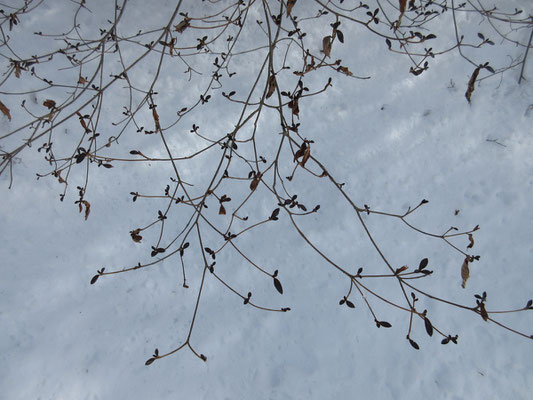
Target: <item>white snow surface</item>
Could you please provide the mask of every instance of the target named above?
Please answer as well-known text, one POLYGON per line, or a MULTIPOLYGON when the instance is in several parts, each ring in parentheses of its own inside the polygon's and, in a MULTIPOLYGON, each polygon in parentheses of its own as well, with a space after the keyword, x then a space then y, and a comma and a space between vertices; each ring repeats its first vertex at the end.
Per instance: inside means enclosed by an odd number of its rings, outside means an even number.
MULTIPOLYGON (((115 163, 113 170, 93 169, 87 196, 92 206, 87 222, 77 210, 75 182, 83 183, 83 172, 73 179, 64 203, 57 197, 62 188, 53 177, 35 180, 35 173, 48 171, 35 146, 25 151, 15 166, 13 188, 8 190, 9 176, 2 175, 0 203, 0 398, 5 399, 342 399, 531 399, 533 395, 533 342, 482 320, 478 315, 418 296, 434 325, 446 333, 459 335, 458 344, 440 345, 441 337, 427 335, 419 318, 410 336, 421 346, 416 352, 405 338, 410 316, 366 295, 381 319, 392 323, 392 329, 377 328, 361 296, 352 293, 355 310, 338 304, 349 288, 349 281, 315 254, 291 226, 282 210, 279 221, 264 225, 236 242, 261 265, 277 270, 285 292, 280 296, 269 281, 229 248, 217 258, 216 271, 242 293, 252 292, 255 302, 275 308, 291 307, 290 313, 270 313, 243 306, 242 300, 208 275, 191 341, 197 351, 208 356, 205 364, 186 349, 147 366, 143 365, 156 347, 163 353, 180 345, 187 336, 203 267, 196 246, 186 255, 189 289, 183 289, 180 260, 171 258, 151 268, 102 278, 94 285, 88 284, 97 269, 111 270, 150 260, 148 238, 140 245, 131 241, 129 231, 150 222, 159 205, 140 199, 133 204, 129 192, 161 193, 172 173, 170 166, 115 163)), ((473 251, 482 258, 472 264, 466 289, 461 288, 460 268, 464 257, 440 240, 420 235, 396 220, 372 214, 364 219, 392 264, 414 268, 426 256, 434 273, 416 284, 434 294, 462 304, 475 305, 474 294, 488 293, 487 310, 522 308, 533 295, 533 57, 530 53, 522 84, 518 85, 519 68, 479 82, 469 105, 464 95, 473 68, 454 51, 430 61, 430 68, 417 78, 409 73, 409 59, 388 52, 384 40, 343 23, 345 42, 332 50, 355 75, 372 77, 368 80, 352 79, 332 72, 318 73, 308 86, 319 90, 331 75, 334 85, 324 94, 301 101, 300 134, 314 141, 313 154, 320 159, 358 205, 367 204, 373 209, 401 213, 425 199, 430 201, 408 218, 411 223, 425 230, 440 234, 453 225, 463 232, 479 224, 473 251)), ((298 170, 298 197, 309 209, 320 203, 320 212, 299 219, 309 238, 340 264, 354 271, 361 266, 367 271, 386 272, 354 214, 330 184, 298 170)), ((182 108, 182 88, 202 89, 197 80, 187 82, 181 66, 161 79, 160 112, 182 108)), ((62 10, 71 11, 72 1, 45 2, 40 13, 15 29, 34 31, 62 23, 62 10)), ((498 68, 506 66, 511 58, 523 57, 524 48, 498 43, 469 54, 498 68)), ((202 131, 231 129, 236 120, 235 109, 214 108, 200 123, 202 131)), ((532 310, 497 316, 493 318, 527 334, 533 334, 532 310)), ((159 142, 152 144, 132 130, 120 145, 124 153, 137 147, 165 154, 159 142)), ((180 163, 186 177, 213 171, 209 156, 193 164, 180 163)), ((172 143, 182 151, 197 145, 186 136, 194 119, 177 127, 181 138, 172 143)), ((258 190, 256 205, 267 217, 276 206, 275 199, 258 190)), ((473 37, 483 28, 487 37, 491 30, 473 15, 461 28, 473 37)), ((83 24, 105 15, 104 2, 86 1, 93 14, 83 14, 83 24)), ((23 114, 12 105, 13 122, 1 115, 2 133, 20 125, 23 114)), ((279 122, 263 119, 261 135, 278 137, 279 122)), ((146 25, 162 26, 156 19, 172 1, 166 1, 146 16, 146 25)), ((248 182, 228 194, 235 199, 249 194, 248 182)), ((453 28, 440 26, 439 40, 453 40, 453 28)), ((375 291, 398 300, 398 294, 377 282, 375 291)), ((508 4, 533 13, 530 1, 518 0, 508 4)), ((308 32, 320 42, 328 27, 308 32)), ((463 236, 453 243, 465 251, 468 241, 463 236)), ((299 1, 293 12, 304 14, 304 2, 299 1)), ((229 80, 223 90, 243 85, 229 80)), ((522 30, 520 40, 526 43, 530 31, 522 30)), ((142 7, 141 2, 131 2, 130 8, 142 7)))

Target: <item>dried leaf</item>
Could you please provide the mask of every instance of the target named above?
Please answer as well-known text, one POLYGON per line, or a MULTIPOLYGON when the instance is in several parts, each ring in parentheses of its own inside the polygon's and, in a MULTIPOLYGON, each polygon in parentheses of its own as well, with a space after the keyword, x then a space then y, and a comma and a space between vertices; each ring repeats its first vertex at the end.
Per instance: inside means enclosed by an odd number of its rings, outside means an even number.
POLYGON ((419 346, 416 342, 409 338, 409 343, 410 341, 411 346, 417 350, 419 350, 419 346))
POLYGON ((379 326, 387 328, 391 328, 392 326, 389 322, 385 321, 380 321, 378 322, 379 326))
POLYGON ((305 150, 304 151, 303 157, 301 163, 300 161, 300 165, 303 167, 301 168, 305 167, 306 162, 309 160, 310 156, 310 146, 307 146, 305 150))
POLYGON ((346 305, 351 308, 355 308, 355 306, 351 301, 347 300, 346 301, 346 305))
POLYGON ((341 72, 348 76, 353 76, 353 74, 348 68, 348 67, 343 66, 339 66, 337 69, 337 71, 341 72))
POLYGON ((91 285, 95 283, 98 279, 100 275, 98 274, 94 276, 93 276, 90 282, 91 285))
POLYGON ((404 271, 408 269, 408 266, 406 265, 403 266, 395 270, 395 275, 397 275, 404 271))
POLYGON ((421 260, 418 268, 420 270, 424 269, 428 264, 428 258, 425 258, 421 260))
POLYGON ((397 22, 395 26, 395 30, 401 25, 401 21, 406 9, 407 0, 399 0, 399 4, 400 14, 397 22))
POLYGON ((226 215, 226 210, 222 204, 220 204, 219 213, 219 215, 226 215))
POLYGON ((159 121, 159 116, 156 110, 155 104, 152 108, 152 113, 155 124, 156 130, 161 130, 160 124, 159 121))
POLYGON ((286 13, 287 17, 291 14, 292 9, 296 3, 297 0, 288 0, 287 3, 286 9, 286 13))
MULTIPOLYGON (((85 200, 83 200, 80 202, 80 206, 82 202, 85 206, 85 220, 87 220, 90 213, 90 208, 91 206, 89 202, 85 200)), ((81 213, 81 210, 80 211, 81 213)))
POLYGON ((77 116, 79 117, 80 123, 84 129, 86 133, 92 132, 91 131, 87 126, 84 120, 84 118, 81 114, 80 112, 76 112, 77 116))
POLYGON ((462 286, 464 288, 466 287, 466 283, 470 276, 468 264, 469 263, 468 258, 465 258, 461 268, 462 286))
POLYGON ((469 244, 467 247, 467 249, 473 248, 474 244, 474 239, 472 234, 468 234, 469 244))
POLYGON ((130 233, 131 237, 134 242, 139 243, 141 242, 142 238, 141 234, 140 236, 139 234, 141 230, 142 229, 136 229, 132 231, 130 231, 130 233))
POLYGON ((87 82, 85 78, 80 75, 79 77, 78 84, 83 85, 87 82))
POLYGON ((7 108, 0 100, 0 110, 11 122, 11 117, 9 108, 7 108))
POLYGON ((300 147, 296 152, 294 155, 294 157, 293 161, 295 161, 299 158, 303 156, 307 148, 307 143, 304 141, 300 147))
POLYGON ((277 278, 274 277, 273 279, 274 285, 277 290, 280 294, 283 294, 283 290, 282 286, 280 282, 277 278))
POLYGON ((256 175, 252 181, 250 185, 250 188, 253 192, 256 189, 261 179, 262 175, 261 173, 257 174, 256 175))
POLYGON ((480 309, 480 313, 484 321, 488 321, 488 314, 485 308, 485 306, 483 302, 480 302, 479 305, 480 309))
POLYGON ((468 102, 470 103, 471 101, 471 96, 475 89, 475 83, 479 73, 481 67, 478 66, 474 71, 469 81, 466 93, 465 94, 465 98, 466 96, 468 102))
POLYGON ((331 36, 326 36, 323 38, 322 45, 322 50, 326 57, 330 57, 330 55, 332 47, 332 40, 331 36))
POLYGON ((55 108, 56 104, 55 100, 47 99, 43 102, 43 106, 48 107, 46 108, 51 109, 55 108))
POLYGON ((288 103, 288 107, 292 110, 292 114, 298 117, 299 117, 299 109, 298 98, 295 98, 288 103))
POLYGON ((272 96, 277 86, 277 84, 276 79, 274 74, 271 74, 269 80, 268 90, 266 96, 267 99, 272 96))
POLYGON ((190 23, 188 18, 184 18, 181 22, 174 26, 176 32, 183 33, 188 26, 190 26, 190 23))

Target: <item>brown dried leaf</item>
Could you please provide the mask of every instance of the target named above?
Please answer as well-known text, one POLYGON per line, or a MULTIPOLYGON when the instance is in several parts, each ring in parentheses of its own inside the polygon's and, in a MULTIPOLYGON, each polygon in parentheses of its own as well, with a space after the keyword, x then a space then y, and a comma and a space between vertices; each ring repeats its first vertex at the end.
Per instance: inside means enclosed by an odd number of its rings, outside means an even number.
POLYGON ((78 80, 78 84, 83 85, 87 82, 85 78, 80 75, 78 80))
POLYGON ((296 161, 296 160, 304 155, 307 148, 307 143, 305 142, 303 142, 299 149, 300 150, 297 150, 294 156, 294 160, 292 161, 296 161))
POLYGON ((287 3, 286 9, 286 13, 287 17, 291 14, 292 9, 296 3, 297 0, 288 0, 287 3))
POLYGON ((468 258, 465 258, 461 268, 462 286, 464 288, 466 287, 466 283, 469 278, 470 274, 468 264, 469 263, 468 258))
POLYGON ((90 208, 91 206, 89 202, 85 200, 82 200, 81 203, 83 203, 85 206, 85 216, 84 214, 85 220, 87 220, 90 213, 90 208))
POLYGON ((16 78, 20 78, 21 74, 21 68, 18 62, 17 64, 16 62, 15 67, 15 71, 14 71, 16 78))
POLYGON ((219 215, 226 215, 226 210, 222 204, 220 204, 219 213, 219 215))
POLYGON ((338 71, 343 73, 348 76, 352 76, 353 74, 348 68, 348 67, 343 66, 339 66, 337 69, 338 71))
POLYGON ((468 234, 469 244, 467 247, 467 249, 473 248, 474 244, 474 239, 472 234, 468 234))
POLYGON ((80 123, 84 129, 86 133, 92 132, 91 131, 87 126, 85 122, 83 117, 79 111, 77 112, 76 113, 79 118, 80 122, 80 123))
POLYGON ((11 122, 11 117, 9 108, 7 108, 0 100, 0 110, 11 122))
POLYGON ((266 96, 267 99, 272 96, 272 95, 276 89, 277 85, 276 79, 274 74, 271 74, 269 79, 268 86, 268 90, 266 96))
POLYGON ((306 162, 309 160, 310 156, 310 146, 307 146, 305 150, 304 151, 303 157, 301 163, 300 161, 300 165, 303 167, 301 168, 305 167, 306 162))
POLYGON ((43 106, 48 107, 46 108, 51 109, 55 108, 56 104, 55 100, 47 99, 43 102, 43 106))
POLYGON ((326 36, 323 38, 322 45, 322 50, 326 57, 330 57, 331 49, 332 51, 332 40, 331 36, 326 36))
POLYGON ((159 116, 156 110, 155 106, 153 106, 152 109, 152 113, 155 124, 156 130, 161 130, 160 124, 159 121, 159 116))
POLYGON ((141 230, 140 229, 136 229, 132 231, 131 230, 130 234, 132 238, 133 241, 137 243, 140 243, 142 239, 142 236, 140 235, 139 234, 141 230))
POLYGON ((475 89, 475 83, 479 73, 481 67, 477 67, 474 71, 469 81, 466 93, 465 92, 465 96, 469 104, 471 101, 471 96, 475 89))
POLYGON ((299 109, 298 98, 295 98, 288 103, 288 107, 292 110, 292 114, 297 116, 298 118, 299 116, 299 109))
POLYGON ((487 322, 489 317, 485 307, 484 303, 481 303, 479 304, 480 308, 480 313, 483 319, 483 320, 487 322))
POLYGON ((399 0, 399 4, 400 14, 394 30, 395 30, 401 25, 401 21, 406 9, 407 0, 399 0))
POLYGON ((262 175, 261 173, 257 174, 256 175, 252 181, 250 185, 250 188, 253 192, 256 189, 261 179, 262 175))
POLYGON ((395 274, 397 275, 404 271, 408 269, 408 267, 409 266, 405 265, 401 267, 397 269, 396 268, 395 274))
POLYGON ((62 178, 61 174, 61 171, 58 171, 56 175, 58 179, 59 183, 68 183, 62 178))
POLYGON ((183 33, 185 29, 189 26, 190 26, 189 20, 188 18, 184 18, 181 22, 174 26, 176 32, 183 33))

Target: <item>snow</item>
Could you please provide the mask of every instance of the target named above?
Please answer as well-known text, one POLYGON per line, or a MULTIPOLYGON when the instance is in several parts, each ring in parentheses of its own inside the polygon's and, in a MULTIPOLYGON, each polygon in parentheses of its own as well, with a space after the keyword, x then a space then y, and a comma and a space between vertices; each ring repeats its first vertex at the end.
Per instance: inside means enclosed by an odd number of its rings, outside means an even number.
MULTIPOLYGON (((94 285, 88 284, 97 269, 115 270, 149 261, 149 246, 156 241, 160 230, 145 231, 142 245, 133 242, 128 231, 149 224, 166 202, 140 199, 132 203, 130 191, 160 195, 174 172, 168 163, 113 163, 114 169, 93 168, 86 198, 92 203, 88 221, 77 211, 75 185, 83 183, 83 172, 74 172, 64 203, 58 200, 63 188, 51 177, 35 180, 35 172, 46 172, 47 166, 35 145, 23 153, 14 169, 13 189, 8 190, 9 174, 0 176, 0 254, 2 277, 0 284, 0 388, 5 399, 245 399, 412 398, 465 399, 529 399, 533 393, 532 342, 481 319, 478 315, 417 296, 435 327, 459 337, 458 344, 441 345, 439 336, 428 337, 421 320, 416 320, 411 336, 422 348, 416 352, 405 339, 410 317, 366 294, 380 320, 390 321, 392 328, 377 328, 360 295, 352 293, 355 310, 338 304, 349 288, 349 280, 317 256, 295 231, 283 209, 279 219, 235 240, 248 257, 271 272, 277 268, 285 292, 279 296, 268 277, 251 267, 229 246, 217 256, 216 273, 241 293, 253 292, 252 301, 272 308, 291 307, 288 313, 271 313, 252 309, 208 274, 191 340, 195 350, 208 356, 205 364, 186 348, 147 367, 143 364, 157 347, 162 354, 181 345, 187 336, 202 272, 198 245, 192 242, 185 254, 188 289, 183 288, 180 259, 172 257, 150 268, 102 278, 94 285)), ((460 268, 464 258, 440 240, 423 236, 406 227, 400 220, 372 214, 363 218, 393 267, 408 265, 412 271, 425 256, 434 274, 416 285, 433 294, 473 307, 475 294, 488 293, 487 310, 522 308, 533 295, 533 208, 533 110, 533 60, 526 64, 525 81, 517 85, 519 68, 478 83, 469 106, 463 94, 474 68, 454 51, 430 61, 430 68, 417 78, 409 73, 409 60, 387 52, 384 41, 343 22, 345 44, 334 43, 332 54, 357 75, 373 77, 368 80, 350 79, 332 71, 319 71, 305 84, 318 91, 332 75, 334 84, 325 94, 300 100, 300 133, 313 141, 312 150, 358 205, 368 204, 372 209, 400 213, 428 198, 429 202, 409 217, 408 222, 429 232, 442 233, 452 225, 463 231, 480 224, 473 250, 482 260, 472 263, 466 289, 461 288, 460 268)), ((320 212, 296 219, 311 241, 336 262, 354 272, 361 266, 367 274, 387 272, 347 203, 326 178, 318 179, 298 169, 292 189, 309 209, 320 203, 320 212)), ((175 127, 171 141, 177 155, 196 151, 200 143, 188 133, 195 120, 202 133, 214 139, 234 128, 240 110, 215 92, 209 111, 189 117, 175 127)), ((161 118, 174 113, 204 89, 202 77, 194 77, 189 84, 182 65, 162 73, 157 102, 161 118)), ((167 156, 157 136, 136 134, 134 127, 106 155, 125 155, 133 148, 154 156, 167 156)), ((191 192, 201 192, 215 169, 211 152, 191 162, 178 162, 185 180, 203 184, 191 192)), ((48 20, 22 20, 17 34, 61 24, 63 11, 72 13, 73 3, 57 1, 43 4, 48 20)), ((524 48, 498 43, 482 53, 468 52, 480 62, 488 59, 496 70, 523 54, 524 48)), ((270 215, 277 201, 261 186, 242 213, 255 221, 270 215)), ((267 110, 260 122, 259 138, 265 146, 277 142, 280 128, 273 112, 267 110)), ((495 319, 531 335, 531 312, 496 315, 495 319)), ((146 15, 146 26, 159 26, 158 17, 171 2, 143 14, 142 4, 132 1, 128 22, 146 15)), ((92 12, 79 14, 83 29, 106 20, 104 2, 87 2, 92 12)), ((402 301, 396 285, 369 279, 361 281, 388 298, 402 301)), ((247 183, 226 185, 230 211, 250 191, 247 183)), ((104 107, 102 127, 118 118, 105 114, 127 98, 126 90, 116 90, 104 107)), ((265 50, 236 63, 245 79, 255 76, 252 67, 267 54, 265 50)), ((18 127, 25 116, 13 100, 11 122, 1 116, 2 133, 18 127)), ((172 207, 167 225, 172 232, 181 230, 187 213, 172 207)), ((74 124, 55 134, 71 150, 80 128, 74 124)), ((490 28, 472 16, 461 27, 473 39, 482 25, 488 38, 490 28)), ((226 79, 222 90, 244 96, 246 86, 240 81, 226 79)), ((146 85, 154 71, 145 63, 134 75, 146 85)), ((437 31, 440 45, 454 38, 447 25, 437 31)), ((216 201, 208 201, 213 218, 223 226, 216 201)), ((326 23, 308 36, 319 38, 331 31, 326 23)), ((2 88, 8 90, 30 86, 22 79, 2 88)), ((277 83, 291 88, 295 81, 289 73, 277 83)), ((531 30, 524 29, 514 33, 525 43, 531 30)), ((463 236, 452 243, 464 250, 469 241, 463 236)), ((529 2, 515 0, 513 4, 533 11, 529 2)), ((262 153, 270 161, 278 148, 270 148, 262 153)), ((204 226, 208 243, 220 243, 204 226)), ((281 176, 290 175, 293 163, 285 164, 281 176)), ((10 138, 0 145, 7 147, 21 139, 10 138)), ((148 112, 140 123, 154 125, 148 112)), ((302 3, 298 2, 293 12, 304 14, 302 3)), ((38 93, 35 108, 47 97, 38 93)), ((28 42, 28 53, 41 44, 28 42)), ((205 61, 189 59, 200 66, 205 61)))

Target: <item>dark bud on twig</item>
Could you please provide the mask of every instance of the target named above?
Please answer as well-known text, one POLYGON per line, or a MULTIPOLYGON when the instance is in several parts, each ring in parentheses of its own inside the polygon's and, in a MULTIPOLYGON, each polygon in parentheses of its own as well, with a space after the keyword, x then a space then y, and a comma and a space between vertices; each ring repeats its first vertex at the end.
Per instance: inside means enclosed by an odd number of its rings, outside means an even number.
POLYGON ((427 317, 424 317, 425 329, 429 336, 432 336, 433 334, 433 327, 430 321, 427 317))
POLYGON ((410 341, 411 346, 417 350, 419 350, 419 345, 413 340, 409 338, 408 337, 409 343, 410 341))
POLYGON ((270 217, 268 218, 271 220, 275 221, 279 219, 278 217, 280 210, 280 208, 276 208, 272 213, 270 217))
POLYGON ((377 321, 377 320, 375 321, 378 328, 382 327, 387 328, 391 328, 392 326, 389 322, 385 321, 377 321))
POLYGON ((104 271, 105 271, 105 267, 104 267, 99 270, 97 270, 98 275, 93 276, 90 282, 91 285, 95 283, 96 283, 97 279, 98 281, 99 276, 103 275, 104 271))
POLYGON ((275 277, 274 276, 273 281, 274 285, 277 291, 281 294, 283 294, 283 289, 281 284, 279 280, 275 277))

